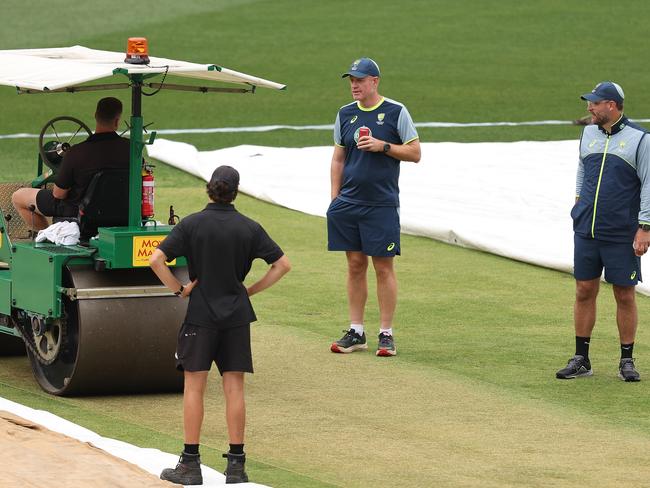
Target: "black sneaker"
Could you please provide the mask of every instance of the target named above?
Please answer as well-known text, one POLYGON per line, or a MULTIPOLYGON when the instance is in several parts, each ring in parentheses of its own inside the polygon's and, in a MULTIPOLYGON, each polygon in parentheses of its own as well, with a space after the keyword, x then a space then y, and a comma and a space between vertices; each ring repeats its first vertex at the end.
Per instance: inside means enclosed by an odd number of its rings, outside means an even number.
POLYGON ((245 454, 234 454, 230 453, 223 454, 223 458, 227 458, 227 465, 226 470, 224 473, 226 477, 226 484, 244 483, 248 481, 248 477, 245 471, 245 454))
POLYGON ((385 333, 379 333, 378 347, 376 353, 377 357, 378 356, 388 357, 396 355, 396 349, 392 335, 385 333))
POLYGON ((160 479, 183 485, 201 485, 203 482, 200 464, 200 455, 189 454, 182 452, 177 465, 176 468, 167 468, 163 470, 160 476, 160 479))
POLYGON ((620 360, 619 369, 619 378, 626 382, 636 382, 640 381, 640 374, 636 371, 634 363, 634 359, 630 358, 624 358, 620 360))
POLYGON ((359 335, 352 329, 346 331, 343 337, 332 344, 330 348, 333 353, 350 353, 359 350, 366 350, 367 346, 365 332, 359 335))
POLYGON ((593 373, 590 362, 589 360, 580 355, 576 355, 568 361, 567 366, 556 373, 556 378, 561 379, 571 379, 583 376, 591 376, 593 373))

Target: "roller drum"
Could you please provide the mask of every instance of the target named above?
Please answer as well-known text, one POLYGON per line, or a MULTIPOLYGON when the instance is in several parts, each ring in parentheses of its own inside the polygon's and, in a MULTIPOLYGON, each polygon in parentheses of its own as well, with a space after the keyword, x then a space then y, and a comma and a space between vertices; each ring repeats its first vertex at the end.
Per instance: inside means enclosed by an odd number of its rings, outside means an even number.
MULTIPOLYGON (((186 313, 187 301, 172 295, 164 297, 95 298, 71 301, 65 297, 66 318, 61 349, 56 361, 46 366, 29 352, 35 376, 41 387, 50 393, 58 395, 89 395, 123 393, 168 392, 182 391, 183 375, 176 370, 174 357, 178 331, 186 313)), ((67 286, 82 289, 160 285, 159 280, 149 268, 119 270, 95 271, 91 266, 85 267, 70 267, 67 271, 67 286)), ((172 269, 182 282, 188 281, 186 268, 172 269)))

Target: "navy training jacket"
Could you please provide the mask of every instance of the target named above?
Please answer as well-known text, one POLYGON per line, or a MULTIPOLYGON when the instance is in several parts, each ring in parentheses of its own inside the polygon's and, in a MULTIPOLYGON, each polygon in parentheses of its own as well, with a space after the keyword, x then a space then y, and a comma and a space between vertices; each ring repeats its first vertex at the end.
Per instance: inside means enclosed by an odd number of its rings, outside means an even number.
POLYGON ((571 212, 575 233, 583 237, 615 242, 633 242, 639 223, 650 223, 650 140, 645 129, 631 122, 624 116, 611 128, 611 134, 607 134, 601 127, 594 125, 585 126, 580 143, 580 160, 577 173, 576 194, 578 199, 571 212))

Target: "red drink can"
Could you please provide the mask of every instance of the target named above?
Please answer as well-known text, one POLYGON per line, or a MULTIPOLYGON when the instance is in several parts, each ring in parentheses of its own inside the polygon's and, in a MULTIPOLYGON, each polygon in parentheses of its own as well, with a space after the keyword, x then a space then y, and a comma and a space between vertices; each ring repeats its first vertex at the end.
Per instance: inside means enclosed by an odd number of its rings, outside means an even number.
POLYGON ((370 135, 370 129, 367 127, 361 127, 358 134, 359 138, 370 135))

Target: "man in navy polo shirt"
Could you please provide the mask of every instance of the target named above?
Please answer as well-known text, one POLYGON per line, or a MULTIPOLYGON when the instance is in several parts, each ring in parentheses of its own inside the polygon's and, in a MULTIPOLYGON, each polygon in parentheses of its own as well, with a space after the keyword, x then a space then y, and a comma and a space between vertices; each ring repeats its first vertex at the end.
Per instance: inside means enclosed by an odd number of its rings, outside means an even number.
POLYGON ((557 379, 570 379, 593 374, 589 356, 589 347, 596 318, 596 303, 603 267, 606 281, 612 284, 617 307, 617 321, 621 351, 619 366, 619 378, 627 383, 641 380, 633 360, 633 349, 638 320, 635 299, 635 286, 641 279, 640 256, 646 253, 650 244, 650 140, 645 129, 629 121, 623 113, 624 92, 618 84, 606 81, 597 85, 591 92, 582 96, 591 115, 591 124, 584 128, 580 143, 580 157, 577 175, 576 200, 571 213, 574 229, 574 274, 576 281, 576 297, 574 309, 576 351, 566 367, 556 372, 557 379))
POLYGON ((221 166, 215 170, 207 187, 210 202, 204 210, 185 217, 160 244, 150 258, 151 268, 165 285, 181 298, 190 297, 187 312, 179 334, 176 356, 177 369, 184 371, 184 420, 185 446, 177 467, 165 469, 161 474, 161 479, 184 485, 202 484, 199 451, 200 435, 204 411, 203 403, 208 374, 213 360, 221 373, 226 406, 226 417, 230 446, 227 456, 226 483, 236 483, 249 481, 245 471, 244 436, 245 425, 244 372, 253 373, 250 339, 250 323, 257 320, 249 297, 273 285, 290 270, 289 260, 259 224, 236 211, 232 203, 238 192, 239 174, 233 167, 221 166), (183 286, 164 263, 180 256, 187 257, 190 282, 183 286), (247 288, 243 283, 255 258, 264 259, 270 267, 262 278, 247 288))
POLYGON ((377 291, 380 313, 380 329, 377 356, 391 356, 397 354, 393 337, 392 322, 397 300, 397 282, 393 264, 394 256, 400 254, 399 194, 398 181, 401 161, 419 162, 421 154, 418 135, 408 111, 404 105, 379 94, 380 71, 376 62, 369 58, 362 58, 353 62, 349 70, 341 76, 349 78, 353 102, 342 107, 337 114, 334 131, 335 148, 331 163, 331 203, 327 213, 328 235, 328 250, 333 251, 345 251, 348 265, 347 286, 350 320, 351 324, 345 335, 330 346, 332 352, 345 353, 368 349, 364 329, 364 311, 368 293, 367 280, 368 256, 372 258, 377 280, 377 291))

